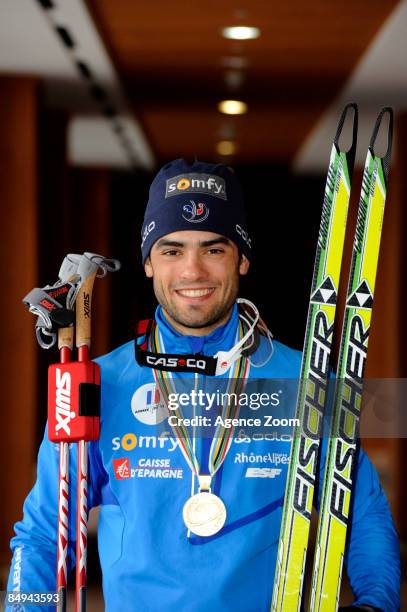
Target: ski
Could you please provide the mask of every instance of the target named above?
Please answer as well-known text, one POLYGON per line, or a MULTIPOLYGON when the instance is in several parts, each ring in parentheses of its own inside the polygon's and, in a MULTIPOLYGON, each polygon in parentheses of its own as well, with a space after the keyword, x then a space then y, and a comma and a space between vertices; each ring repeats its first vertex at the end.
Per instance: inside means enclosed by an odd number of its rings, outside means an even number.
POLYGON ((328 444, 315 551, 312 585, 309 610, 313 612, 336 612, 338 607, 346 536, 351 498, 354 462, 356 453, 363 380, 368 344, 374 292, 387 188, 387 184, 392 144, 393 112, 390 108, 383 108, 377 119, 369 146, 364 170, 354 242, 340 347, 331 426, 328 444), (388 126, 387 151, 383 157, 379 157, 374 150, 376 140, 382 120, 386 113, 389 117, 388 126))
POLYGON ((294 427, 278 548, 271 608, 272 612, 296 612, 300 607, 317 464, 322 427, 323 413, 329 373, 329 364, 346 225, 357 138, 358 110, 355 104, 348 104, 343 111, 332 146, 327 178, 313 274, 296 408, 296 417, 301 425, 294 427), (352 144, 346 152, 340 149, 339 140, 349 110, 353 110, 352 144))

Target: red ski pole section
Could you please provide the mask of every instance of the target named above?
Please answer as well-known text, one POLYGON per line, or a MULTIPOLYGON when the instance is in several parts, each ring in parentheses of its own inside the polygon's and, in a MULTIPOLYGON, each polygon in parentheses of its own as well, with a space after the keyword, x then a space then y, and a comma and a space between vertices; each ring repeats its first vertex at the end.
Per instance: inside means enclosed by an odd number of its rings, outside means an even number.
POLYGON ((88 361, 89 359, 89 348, 87 345, 83 345, 79 347, 78 348, 78 360, 79 362, 88 361))
POLYGON ((71 358, 71 350, 69 347, 65 346, 62 346, 60 350, 60 361, 61 363, 65 363, 70 362, 71 358))
MULTIPOLYGON (((69 445, 66 441, 59 444, 59 472, 58 485, 59 489, 58 496, 58 515, 57 538, 57 571, 56 590, 58 594, 58 603, 56 608, 58 612, 65 612, 66 608, 67 588, 68 575, 67 566, 67 556, 69 540, 68 529, 69 495, 69 445)), ((71 350, 65 346, 60 349, 60 362, 65 363, 70 362, 71 350)))
MULTIPOLYGON (((77 495, 76 534, 77 532, 76 551, 76 612, 86 612, 87 567, 87 522, 88 518, 87 514, 88 502, 88 451, 87 442, 83 441, 79 441, 77 445, 78 449, 77 495)), ((83 344, 78 347, 78 362, 84 362, 89 360, 89 344, 83 344)))
POLYGON ((68 537, 68 521, 69 499, 69 444, 63 441, 59 446, 59 484, 58 507, 58 535, 57 564, 57 583, 58 603, 57 608, 58 612, 65 612, 66 606, 67 581, 68 577, 67 567, 68 537))
MULTIPOLYGON (((77 502, 76 517, 76 531, 77 535, 76 546, 76 612, 86 612, 87 566, 87 548, 88 470, 88 443, 81 439, 78 444, 77 502)), ((77 296, 76 305, 76 345, 78 352, 78 362, 89 362, 89 350, 91 342, 91 302, 93 286, 97 271, 97 267, 84 281, 77 296)))
POLYGON ((76 612, 85 612, 86 608, 87 567, 87 529, 88 487, 88 453, 87 442, 82 440, 77 443, 78 454, 77 502, 78 504, 77 512, 76 533, 77 533, 76 552, 76 612))

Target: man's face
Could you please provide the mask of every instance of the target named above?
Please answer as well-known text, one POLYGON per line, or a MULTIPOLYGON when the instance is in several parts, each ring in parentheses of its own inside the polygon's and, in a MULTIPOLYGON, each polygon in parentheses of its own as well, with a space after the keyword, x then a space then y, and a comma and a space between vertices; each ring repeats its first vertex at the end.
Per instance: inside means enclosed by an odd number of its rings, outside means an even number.
POLYGON ((227 319, 238 294, 239 274, 246 274, 250 264, 245 256, 239 257, 237 246, 227 238, 213 232, 197 231, 178 231, 164 236, 153 245, 150 255, 145 264, 145 270, 147 277, 153 278, 154 291, 157 299, 163 308, 166 316, 177 330, 192 335, 206 334, 227 319))

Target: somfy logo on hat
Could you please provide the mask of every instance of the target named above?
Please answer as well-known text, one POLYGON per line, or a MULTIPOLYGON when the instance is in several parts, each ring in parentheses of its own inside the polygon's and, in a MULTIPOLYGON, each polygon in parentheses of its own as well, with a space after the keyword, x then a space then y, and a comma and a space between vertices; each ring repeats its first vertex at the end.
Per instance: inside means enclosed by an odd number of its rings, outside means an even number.
POLYGON ((166 198, 184 193, 204 193, 225 200, 227 200, 225 180, 220 176, 201 173, 187 173, 189 174, 179 175, 166 180, 166 198))
POLYGON ((202 222, 207 218, 209 214, 209 210, 204 203, 200 203, 199 202, 197 206, 194 201, 190 199, 190 204, 185 204, 183 207, 183 211, 182 217, 187 221, 194 223, 202 222))

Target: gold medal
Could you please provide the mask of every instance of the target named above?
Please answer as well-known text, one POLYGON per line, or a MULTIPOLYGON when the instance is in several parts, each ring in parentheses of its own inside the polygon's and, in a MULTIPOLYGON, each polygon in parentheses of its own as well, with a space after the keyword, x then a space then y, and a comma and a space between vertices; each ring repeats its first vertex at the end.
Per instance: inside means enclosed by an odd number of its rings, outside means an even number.
POLYGON ((188 499, 183 508, 183 520, 188 529, 193 533, 199 536, 211 536, 219 532, 225 523, 226 519, 226 508, 222 500, 217 496, 208 491, 204 491, 196 494, 188 499))

